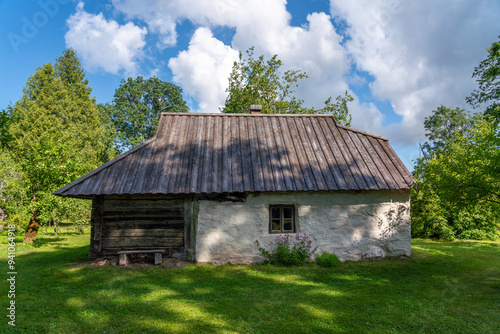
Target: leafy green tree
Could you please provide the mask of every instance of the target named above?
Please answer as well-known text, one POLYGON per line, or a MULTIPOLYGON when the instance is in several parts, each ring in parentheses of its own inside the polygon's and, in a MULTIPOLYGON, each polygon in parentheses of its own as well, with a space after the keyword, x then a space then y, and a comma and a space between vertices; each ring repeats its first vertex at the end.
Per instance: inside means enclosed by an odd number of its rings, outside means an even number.
POLYGON ((485 114, 494 116, 498 122, 500 119, 500 40, 492 44, 488 50, 488 57, 480 63, 478 67, 475 68, 472 77, 475 78, 479 85, 478 89, 474 90, 470 96, 465 100, 475 108, 482 107, 483 104, 488 104, 485 111, 485 114))
POLYGON ((3 149, 0 149, 0 208, 2 212, 7 215, 7 224, 11 224, 16 226, 16 231, 21 232, 26 227, 26 221, 29 217, 29 212, 26 208, 29 198, 24 186, 24 177, 7 150, 3 149))
POLYGON ((8 131, 12 137, 10 144, 10 152, 24 177, 24 186, 31 200, 32 217, 43 223, 56 222, 62 218, 68 217, 68 212, 83 212, 88 215, 88 203, 76 200, 61 199, 51 195, 52 192, 98 166, 105 149, 102 143, 104 132, 100 124, 97 106, 87 87, 77 58, 71 50, 66 52, 58 60, 55 67, 48 63, 39 68, 27 82, 23 90, 23 95, 15 105, 11 107, 11 124, 8 131))
POLYGON ((141 75, 136 78, 130 78, 121 81, 120 86, 115 92, 113 103, 110 105, 102 106, 102 110, 107 113, 116 130, 117 138, 115 145, 122 151, 134 147, 155 134, 161 112, 188 112, 189 109, 182 96, 182 89, 175 85, 161 80, 155 77, 144 79, 141 75))
POLYGON ((331 113, 335 115, 338 122, 345 125, 350 125, 351 117, 346 104, 354 99, 346 92, 344 97, 338 96, 333 103, 331 97, 325 101, 325 107, 320 110, 303 107, 304 101, 296 98, 294 94, 299 80, 308 78, 307 74, 300 70, 288 70, 283 73, 279 72, 283 64, 274 54, 269 60, 265 60, 263 54, 257 58, 254 57, 254 47, 246 51, 246 57, 240 52, 238 61, 234 63, 229 79, 229 85, 226 90, 229 94, 221 111, 227 113, 249 113, 251 104, 261 104, 263 113, 331 113))
POLYGON ((4 110, 3 110, 1 111, 0 112, 0 149, 5 148, 7 148, 11 139, 11 137, 8 131, 9 126, 10 122, 10 117, 8 112, 4 110))
MULTIPOLYGON (((499 226, 500 198, 500 143, 498 123, 493 121, 492 117, 480 117, 476 115, 467 117, 461 124, 470 124, 465 131, 463 126, 456 126, 452 132, 449 127, 438 127, 439 132, 434 131, 436 122, 426 122, 427 136, 435 139, 438 143, 432 142, 433 153, 431 157, 417 163, 414 175, 417 180, 417 186, 412 193, 412 235, 420 237, 437 237, 448 240, 453 238, 486 239, 496 239, 500 234, 499 226)), ((439 111, 434 111, 434 117, 439 111)))
POLYGON ((434 109, 431 116, 425 118, 424 125, 426 132, 426 136, 429 140, 429 142, 424 143, 423 147, 427 155, 434 156, 444 149, 449 142, 453 139, 457 131, 461 132, 465 131, 471 127, 473 123, 468 114, 464 110, 459 108, 451 109, 441 105, 435 111, 434 109))
POLYGON ((484 118, 467 134, 455 132, 454 137, 445 148, 446 152, 435 159, 430 160, 426 165, 426 172, 432 175, 432 181, 435 186, 435 190, 441 198, 458 206, 474 205, 483 201, 498 205, 499 213, 500 211, 500 130, 497 123, 493 122, 492 118, 484 118))

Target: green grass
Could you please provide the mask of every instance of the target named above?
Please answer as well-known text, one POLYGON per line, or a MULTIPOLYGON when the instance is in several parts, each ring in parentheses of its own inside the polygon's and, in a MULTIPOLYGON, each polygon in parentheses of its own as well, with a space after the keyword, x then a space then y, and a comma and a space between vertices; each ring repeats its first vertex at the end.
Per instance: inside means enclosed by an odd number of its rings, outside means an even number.
MULTIPOLYGON (((439 242, 424 240, 413 240, 413 256, 406 260, 392 259, 343 263, 337 269, 323 268, 312 264, 302 267, 251 266, 239 265, 214 267, 192 265, 182 268, 153 267, 132 269, 114 266, 96 267, 82 266, 87 260, 89 235, 67 234, 58 236, 46 235, 38 240, 36 247, 24 246, 19 241, 16 260, 16 330, 7 325, 7 284, 2 284, 2 308, 0 333, 35 333, 500 333, 500 242, 439 242)), ((6 237, 3 233, 0 260, 4 272, 3 277, 7 276, 6 237)))

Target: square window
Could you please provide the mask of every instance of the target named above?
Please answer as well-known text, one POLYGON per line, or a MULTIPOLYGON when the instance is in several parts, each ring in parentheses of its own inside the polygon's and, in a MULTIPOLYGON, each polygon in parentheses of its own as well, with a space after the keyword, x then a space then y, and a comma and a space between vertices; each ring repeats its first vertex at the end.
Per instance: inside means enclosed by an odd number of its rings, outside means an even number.
POLYGON ((293 205, 270 205, 269 210, 270 215, 269 222, 269 233, 291 233, 295 232, 295 209, 293 205))

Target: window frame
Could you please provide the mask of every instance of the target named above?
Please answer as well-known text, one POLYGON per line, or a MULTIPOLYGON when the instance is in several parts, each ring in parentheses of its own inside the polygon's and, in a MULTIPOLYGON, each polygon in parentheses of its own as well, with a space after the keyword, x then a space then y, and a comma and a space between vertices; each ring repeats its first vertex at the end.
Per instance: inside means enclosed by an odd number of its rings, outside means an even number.
POLYGON ((295 205, 293 204, 270 204, 269 207, 269 219, 268 230, 270 234, 292 233, 296 233, 297 225, 296 227, 295 210, 295 205), (291 220, 292 218, 292 230, 284 230, 284 209, 286 208, 291 209, 292 215, 291 220), (273 221, 272 212, 274 208, 279 208, 280 210, 280 230, 273 230, 273 224, 272 226, 273 221))

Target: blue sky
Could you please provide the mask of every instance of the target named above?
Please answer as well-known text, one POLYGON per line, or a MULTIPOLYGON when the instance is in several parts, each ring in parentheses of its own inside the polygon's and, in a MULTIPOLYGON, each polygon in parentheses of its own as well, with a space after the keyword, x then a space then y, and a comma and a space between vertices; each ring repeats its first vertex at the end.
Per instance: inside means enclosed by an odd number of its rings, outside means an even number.
POLYGON ((182 88, 192 112, 217 112, 224 102, 227 80, 232 64, 239 52, 255 45, 256 53, 269 57, 277 53, 286 68, 305 70, 311 78, 301 82, 297 94, 309 106, 320 107, 327 97, 341 95, 347 88, 356 99, 349 107, 353 116, 352 127, 387 137, 407 167, 412 170, 412 161, 419 156, 418 143, 425 141, 423 119, 440 105, 469 109, 464 100, 476 86, 471 76, 475 66, 486 57, 486 49, 500 34, 500 2, 493 0, 418 1, 388 0, 349 1, 345 0, 168 0, 135 1, 131 0, 95 1, 47 0, 32 1, 0 0, 0 48, 0 109, 17 101, 28 78, 44 63, 53 62, 68 47, 76 48, 98 102, 110 102, 121 79, 131 76, 155 76, 178 85, 182 88))

